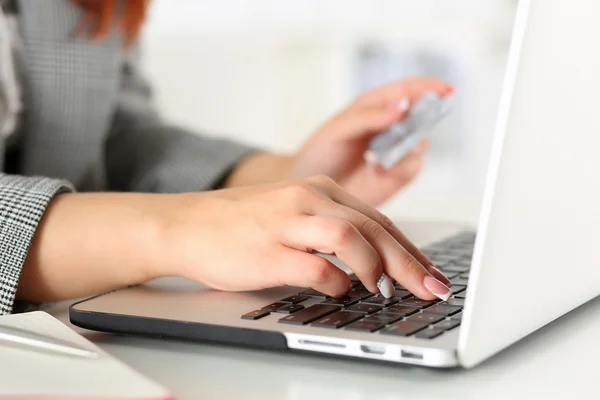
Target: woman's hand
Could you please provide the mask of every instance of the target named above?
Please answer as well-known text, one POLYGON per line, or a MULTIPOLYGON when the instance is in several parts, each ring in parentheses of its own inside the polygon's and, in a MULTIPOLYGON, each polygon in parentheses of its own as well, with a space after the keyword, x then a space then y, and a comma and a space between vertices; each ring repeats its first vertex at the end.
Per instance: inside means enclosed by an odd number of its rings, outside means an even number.
POLYGON ((341 296, 350 290, 350 282, 346 273, 312 251, 337 255, 351 269, 370 291, 378 293, 377 282, 384 272, 419 297, 429 299, 446 296, 448 280, 432 264, 396 227, 388 218, 342 189, 329 177, 316 177, 287 182, 201 193, 159 195, 155 194, 91 193, 58 195, 50 204, 37 229, 19 281, 17 298, 37 302, 43 302, 94 295, 164 276, 183 276, 218 289, 234 291, 251 290, 287 285, 310 287, 333 296, 341 296))
POLYGON ((370 140, 377 134, 404 118, 407 109, 398 106, 407 100, 411 104, 428 91, 434 91, 445 97, 453 91, 452 86, 437 79, 415 78, 388 85, 365 92, 348 107, 328 122, 310 139, 293 159, 290 171, 291 178, 323 174, 331 177, 350 193, 371 205, 378 206, 412 181, 422 168, 423 154, 429 146, 428 140, 421 141, 412 151, 389 170, 385 170, 381 166, 368 164, 363 157, 370 140))
POLYGON ((268 154, 255 154, 242 161, 225 182, 225 187, 231 187, 323 175, 331 177, 346 191, 372 206, 376 206, 384 202, 414 179, 422 168, 423 156, 429 145, 428 140, 421 141, 412 151, 389 170, 384 170, 381 166, 368 164, 363 157, 369 142, 373 137, 403 118, 407 112, 398 106, 402 103, 412 103, 427 91, 435 91, 444 96, 454 91, 450 85, 436 79, 416 78, 398 82, 368 91, 363 94, 344 110, 319 129, 295 155, 287 156, 268 154))
POLYGON ((377 282, 384 272, 422 299, 431 299, 445 296, 450 290, 439 280, 448 281, 416 247, 410 243, 388 218, 343 190, 329 177, 316 177, 289 182, 195 194, 178 195, 170 199, 165 221, 168 228, 164 235, 165 265, 171 265, 169 274, 184 276, 217 289, 232 291, 253 290, 286 285, 312 288, 332 296, 345 295, 351 288, 347 274, 323 258, 316 255, 312 251, 336 255, 352 269, 368 290, 378 293, 377 282))

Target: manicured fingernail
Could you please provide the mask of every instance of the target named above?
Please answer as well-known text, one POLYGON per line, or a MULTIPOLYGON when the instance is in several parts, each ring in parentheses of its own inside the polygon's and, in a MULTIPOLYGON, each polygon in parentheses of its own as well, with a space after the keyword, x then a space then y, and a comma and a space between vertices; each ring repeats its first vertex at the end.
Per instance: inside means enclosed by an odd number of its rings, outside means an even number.
POLYGON ((394 286, 390 278, 384 273, 383 273, 377 283, 377 287, 379 288, 381 293, 385 298, 389 298, 393 297, 395 290, 394 291, 394 286))
POLYGON ((433 294, 444 301, 447 301, 450 297, 452 293, 450 289, 445 285, 441 282, 435 278, 431 276, 425 276, 423 283, 429 292, 433 294))
POLYGON ((442 95, 450 95, 454 93, 454 87, 449 85, 443 89, 442 95))
POLYGON ((446 285, 450 285, 450 280, 438 269, 434 266, 432 265, 428 267, 428 271, 437 279, 439 280, 446 285))
POLYGON ((364 154, 364 158, 367 163, 371 165, 377 165, 378 163, 378 158, 376 154, 372 151, 371 150, 367 150, 364 154))
POLYGON ((402 99, 401 99, 397 106, 398 111, 405 112, 409 110, 410 108, 410 101, 408 98, 404 98, 402 99))

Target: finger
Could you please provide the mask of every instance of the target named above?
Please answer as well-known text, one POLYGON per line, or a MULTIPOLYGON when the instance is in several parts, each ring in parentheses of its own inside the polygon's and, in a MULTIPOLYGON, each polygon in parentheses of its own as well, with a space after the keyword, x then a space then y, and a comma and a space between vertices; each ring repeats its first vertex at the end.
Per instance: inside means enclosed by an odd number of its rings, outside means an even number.
POLYGON ((431 140, 428 138, 424 138, 418 142, 416 146, 412 149, 411 153, 422 154, 426 152, 430 148, 431 144, 431 140))
MULTIPOLYGON (((379 224, 409 253, 413 256, 417 263, 427 271, 429 276, 434 278, 429 272, 434 265, 401 231, 396 226, 391 220, 374 208, 347 193, 343 190, 332 180, 325 177, 319 177, 314 179, 319 187, 324 189, 329 197, 333 200, 352 209, 358 211, 379 224)), ((414 292, 409 286, 404 286, 421 298, 422 291, 414 292)), ((396 279, 397 274, 390 271, 390 275, 396 279)), ((438 285, 435 289, 436 291, 445 290, 438 285)), ((436 295, 445 295, 448 293, 433 293, 436 295)), ((409 270, 414 271, 415 266, 410 266, 409 270)))
POLYGON ((319 256, 290 248, 287 248, 283 254, 285 255, 285 267, 279 269, 280 280, 283 284, 300 287, 309 287, 333 297, 341 297, 347 294, 351 289, 351 283, 347 274, 343 271, 327 260, 319 256))
POLYGON ((407 79, 373 89, 369 90, 358 97, 352 107, 386 107, 390 104, 397 104, 405 99, 411 104, 420 98, 426 91, 434 91, 443 96, 450 95, 454 90, 451 84, 435 78, 421 77, 414 77, 416 78, 407 79))
POLYGON ((410 153, 389 170, 375 164, 375 169, 378 174, 383 177, 388 177, 394 180, 395 187, 400 188, 407 185, 419 174, 423 167, 423 159, 422 154, 410 153))
POLYGON ((341 135, 346 140, 358 137, 363 137, 367 139, 388 128, 403 118, 406 112, 392 105, 384 108, 376 107, 351 108, 344 111, 333 121, 330 128, 332 132, 336 132, 341 135))
MULTIPOLYGON (((356 210, 332 201, 329 207, 321 207, 318 212, 350 222, 369 243, 379 256, 382 263, 383 270, 389 275, 413 293, 422 298, 429 299, 435 298, 429 290, 424 286, 425 278, 431 274, 403 247, 378 223, 356 210)), ((375 287, 382 273, 374 274, 370 274, 369 279, 376 278, 375 287)), ((355 271, 360 280, 371 290, 366 281, 355 271)))
POLYGON ((433 266, 428 266, 427 269, 434 277, 443 283, 447 286, 451 285, 450 281, 440 270, 433 266))
POLYGON ((293 248, 307 251, 314 250, 326 254, 334 254, 348 266, 364 284, 367 289, 374 293, 378 293, 377 282, 383 271, 382 261, 378 253, 367 240, 351 222, 347 220, 322 215, 323 205, 315 206, 314 215, 301 216, 291 222, 292 229, 286 229, 282 234, 284 244, 293 248))

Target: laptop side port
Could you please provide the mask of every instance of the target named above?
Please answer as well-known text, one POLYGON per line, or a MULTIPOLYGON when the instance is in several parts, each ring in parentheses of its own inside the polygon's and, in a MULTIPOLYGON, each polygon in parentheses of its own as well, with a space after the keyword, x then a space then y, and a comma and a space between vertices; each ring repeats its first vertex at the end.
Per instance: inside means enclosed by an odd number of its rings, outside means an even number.
POLYGON ((386 348, 381 346, 365 345, 361 345, 360 348, 362 352, 366 354, 377 355, 381 355, 385 354, 386 348))
POLYGON ((419 352, 411 350, 406 350, 402 349, 401 352, 401 357, 405 359, 416 360, 423 360, 423 354, 419 352))

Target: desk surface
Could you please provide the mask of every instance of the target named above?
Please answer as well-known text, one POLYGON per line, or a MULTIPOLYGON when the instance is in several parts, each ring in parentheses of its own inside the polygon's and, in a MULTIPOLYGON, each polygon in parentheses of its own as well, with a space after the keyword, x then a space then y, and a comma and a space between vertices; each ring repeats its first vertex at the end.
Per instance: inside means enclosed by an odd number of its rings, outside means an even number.
MULTIPOLYGON (((494 399, 499 398, 559 399, 570 398, 578 394, 586 394, 588 399, 600 397, 597 387, 598 369, 595 360, 600 358, 600 299, 596 299, 563 317, 472 370, 429 370, 425 368, 382 365, 320 356, 277 352, 107 334, 76 329, 105 350, 151 378, 171 389, 178 399, 228 399, 233 398, 271 400, 345 399, 352 400, 375 399, 494 399)), ((427 237, 432 227, 411 226, 404 230, 418 242, 427 237)), ((68 324, 67 304, 58 304, 47 311, 68 324)))

